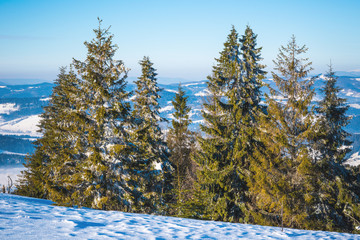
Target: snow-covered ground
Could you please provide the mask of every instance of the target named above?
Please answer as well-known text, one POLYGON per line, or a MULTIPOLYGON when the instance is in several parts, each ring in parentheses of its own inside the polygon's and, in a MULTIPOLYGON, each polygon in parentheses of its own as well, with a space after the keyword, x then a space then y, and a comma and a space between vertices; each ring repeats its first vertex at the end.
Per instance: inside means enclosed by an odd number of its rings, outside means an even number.
POLYGON ((354 152, 356 153, 353 153, 345 163, 346 164, 347 164, 351 166, 356 166, 360 165, 360 157, 359 152, 354 152))
POLYGON ((52 206, 50 201, 5 194, 0 194, 0 239, 107 239, 360 239, 360 235, 356 235, 332 232, 298 230, 292 229, 284 229, 283 233, 280 228, 241 224, 186 219, 139 214, 134 214, 112 211, 103 211, 88 209, 81 209, 52 206))
POLYGON ((7 135, 21 135, 38 136, 36 137, 41 136, 41 134, 37 132, 39 128, 38 127, 39 122, 41 118, 40 117, 39 115, 31 115, 29 116, 23 117, 13 120, 6 122, 0 123, 0 134, 7 135))
POLYGON ((15 184, 18 179, 19 175, 21 172, 21 171, 25 170, 25 167, 21 165, 16 165, 14 166, 1 166, 0 169, 0 187, 4 186, 3 185, 7 186, 8 184, 8 175, 12 179, 14 184, 15 184))

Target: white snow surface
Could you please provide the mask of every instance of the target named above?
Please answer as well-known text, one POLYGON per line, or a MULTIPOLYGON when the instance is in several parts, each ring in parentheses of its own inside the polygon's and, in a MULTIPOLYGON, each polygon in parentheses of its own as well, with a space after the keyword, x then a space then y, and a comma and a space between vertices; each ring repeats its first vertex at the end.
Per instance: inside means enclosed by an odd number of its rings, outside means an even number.
POLYGON ((343 163, 348 165, 352 166, 356 166, 360 165, 360 157, 359 152, 356 152, 352 154, 346 162, 343 163))
POLYGON ((173 110, 175 108, 172 106, 167 106, 162 108, 158 111, 160 112, 164 112, 173 110))
POLYGON ((230 223, 187 219, 140 214, 135 214, 112 211, 104 211, 81 208, 83 209, 53 206, 51 201, 0 193, 0 239, 116 239, 360 239, 360 235, 333 232, 317 231, 310 231, 291 229, 285 229, 282 233, 281 228, 275 227, 268 227, 256 225, 230 223))
POLYGON ((12 112, 18 111, 19 110, 19 106, 18 106, 14 103, 2 103, 4 104, 0 104, 0 114, 5 114, 9 115, 12 112))
POLYGON ((178 91, 170 89, 164 89, 164 91, 175 93, 178 93, 178 91))
POLYGON ((206 89, 203 90, 195 94, 195 96, 210 96, 211 95, 210 91, 209 91, 206 89))
POLYGON ((351 89, 343 90, 345 89, 341 90, 341 92, 345 94, 346 96, 351 97, 360 98, 360 93, 357 92, 351 89))
POLYGON ((202 82, 191 83, 183 85, 181 86, 185 87, 197 85, 203 84, 207 83, 204 81, 200 81, 202 82))
POLYGON ((37 132, 40 119, 40 115, 31 115, 29 116, 23 117, 15 119, 11 121, 3 122, 5 123, 0 123, 0 134, 7 135, 28 135, 37 137, 42 135, 41 134, 37 132))
MULTIPOLYGON (((4 186, 3 185, 7 186, 8 184, 8 175, 12 179, 14 184, 15 184, 17 179, 19 178, 19 173, 20 175, 21 171, 25 170, 25 167, 18 165, 20 166, 10 167, 1 167, 0 170, 0 187, 4 186)), ((1 236, 0 239, 2 239, 1 236)), ((1 228, 0 231, 1 233, 1 228)))
POLYGON ((356 109, 360 109, 360 104, 355 103, 353 104, 349 104, 349 106, 356 109))

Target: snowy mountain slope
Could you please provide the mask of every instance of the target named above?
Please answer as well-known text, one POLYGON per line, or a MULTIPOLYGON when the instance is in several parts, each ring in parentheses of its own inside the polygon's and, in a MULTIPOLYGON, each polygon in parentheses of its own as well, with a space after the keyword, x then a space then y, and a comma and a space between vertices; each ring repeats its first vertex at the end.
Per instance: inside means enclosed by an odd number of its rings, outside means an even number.
POLYGON ((242 224, 196 220, 140 214, 134 214, 112 211, 106 211, 60 207, 51 205, 51 201, 6 194, 0 194, 0 239, 119 239, 360 239, 360 235, 332 232, 285 229, 282 233, 281 228, 242 224))
POLYGON ((19 118, 9 121, 1 123, 0 124, 0 133, 4 135, 27 135, 37 137, 41 136, 39 132, 38 134, 38 129, 37 125, 38 125, 40 120, 40 116, 38 115, 29 115, 31 116, 27 116, 19 118))

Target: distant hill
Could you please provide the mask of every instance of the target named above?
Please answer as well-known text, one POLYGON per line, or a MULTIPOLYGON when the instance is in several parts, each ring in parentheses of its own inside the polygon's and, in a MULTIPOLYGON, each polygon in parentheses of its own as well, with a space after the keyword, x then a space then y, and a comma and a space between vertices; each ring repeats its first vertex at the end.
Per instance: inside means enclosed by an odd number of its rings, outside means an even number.
POLYGON ((0 79, 0 84, 5 85, 26 85, 33 84, 46 83, 50 83, 53 81, 41 79, 0 79))

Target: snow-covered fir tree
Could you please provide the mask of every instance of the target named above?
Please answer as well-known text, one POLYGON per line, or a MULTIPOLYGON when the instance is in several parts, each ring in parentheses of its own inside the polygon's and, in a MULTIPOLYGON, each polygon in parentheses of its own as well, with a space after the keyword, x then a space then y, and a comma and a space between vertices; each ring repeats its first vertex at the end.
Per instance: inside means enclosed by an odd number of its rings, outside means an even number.
POLYGON ((130 141, 128 130, 131 124, 130 104, 127 100, 131 94, 125 90, 127 74, 128 71, 121 60, 114 60, 114 55, 118 46, 113 44, 113 38, 108 29, 101 28, 101 20, 99 20, 99 27, 94 29, 95 37, 92 41, 84 43, 88 51, 87 56, 84 62, 74 59, 74 65, 81 79, 82 94, 84 94, 83 102, 79 103, 86 116, 84 134, 86 139, 83 148, 87 158, 81 162, 82 177, 77 197, 81 205, 94 208, 103 209, 130 211, 133 204, 133 184, 130 177, 130 165, 134 160, 132 155, 133 151, 133 145, 130 141))
POLYGON ((159 92, 161 90, 157 85, 156 71, 153 67, 153 64, 148 57, 144 57, 140 62, 142 74, 135 83, 137 87, 135 91, 135 97, 133 101, 134 105, 134 109, 132 113, 133 117, 136 121, 132 131, 132 138, 134 143, 137 147, 136 158, 133 168, 138 172, 133 174, 133 179, 137 185, 138 194, 135 200, 136 204, 136 211, 141 212, 151 213, 163 208, 171 188, 172 167, 169 161, 169 151, 165 141, 159 123, 167 121, 161 117, 159 112, 160 108, 158 101, 160 97, 159 92))
POLYGON ((35 197, 45 197, 63 205, 77 205, 73 200, 72 195, 76 190, 76 177, 79 172, 78 166, 79 162, 84 157, 80 146, 81 136, 84 130, 81 128, 82 116, 81 111, 79 111, 79 101, 78 100, 80 96, 79 81, 73 71, 67 72, 65 68, 61 68, 58 77, 55 81, 55 86, 48 105, 44 108, 39 127, 42 137, 35 142, 35 153, 28 157, 28 161, 25 165, 26 169, 23 173, 23 178, 17 188, 17 193, 35 197))
POLYGON ((351 135, 344 130, 348 123, 351 117, 347 116, 346 112, 349 107, 344 98, 340 98, 338 95, 341 90, 337 85, 337 78, 330 64, 328 73, 325 76, 325 85, 321 90, 325 96, 319 103, 317 109, 318 114, 317 125, 317 130, 313 141, 314 159, 317 175, 315 184, 317 192, 313 206, 313 213, 311 217, 317 220, 315 228, 324 230, 337 231, 341 231, 346 230, 352 232, 356 231, 355 227, 360 225, 360 213, 359 209, 360 205, 359 188, 359 183, 353 171, 343 165, 347 158, 347 153, 351 152, 349 139, 347 138, 351 135))
POLYGON ((191 154, 194 150, 195 146, 195 134, 188 128, 191 123, 189 114, 191 109, 187 104, 188 95, 186 96, 180 84, 177 92, 172 102, 174 109, 172 124, 167 135, 167 141, 171 154, 170 161, 173 165, 175 169, 174 172, 174 202, 175 202, 173 211, 176 215, 180 216, 184 215, 184 210, 183 212, 184 205, 192 196, 193 186, 195 179, 196 164, 191 158, 191 154))

